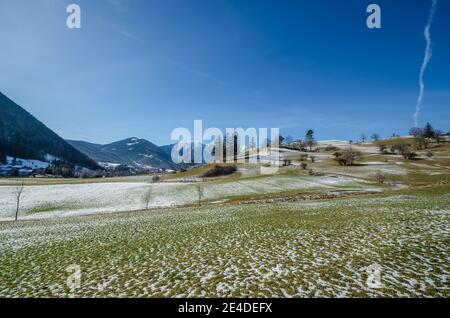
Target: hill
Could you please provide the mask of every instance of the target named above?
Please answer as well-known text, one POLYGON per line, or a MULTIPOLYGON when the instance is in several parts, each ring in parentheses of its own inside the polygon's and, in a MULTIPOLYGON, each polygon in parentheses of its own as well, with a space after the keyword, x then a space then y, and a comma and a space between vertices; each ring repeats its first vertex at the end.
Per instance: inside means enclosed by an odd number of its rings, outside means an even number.
POLYGON ((57 158, 72 164, 92 169, 96 169, 100 167, 87 156, 76 149, 34 117, 23 108, 15 103, 0 92, 0 161, 5 162, 6 156, 47 161, 57 158))

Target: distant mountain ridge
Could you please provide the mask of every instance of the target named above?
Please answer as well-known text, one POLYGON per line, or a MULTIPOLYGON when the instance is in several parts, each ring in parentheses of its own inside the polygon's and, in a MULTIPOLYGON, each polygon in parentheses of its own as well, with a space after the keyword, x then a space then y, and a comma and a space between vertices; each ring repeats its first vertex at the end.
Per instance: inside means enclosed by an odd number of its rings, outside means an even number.
POLYGON ((15 103, 0 92, 0 161, 4 161, 7 156, 47 161, 51 158, 58 158, 72 164, 92 169, 99 169, 97 163, 81 152, 76 149, 42 123, 20 106, 15 103))
POLYGON ((100 163, 125 164, 139 168, 150 168, 173 169, 177 167, 177 166, 171 159, 170 153, 168 153, 163 149, 147 140, 134 137, 104 145, 91 143, 82 141, 71 140, 67 140, 67 142, 80 151, 100 163))

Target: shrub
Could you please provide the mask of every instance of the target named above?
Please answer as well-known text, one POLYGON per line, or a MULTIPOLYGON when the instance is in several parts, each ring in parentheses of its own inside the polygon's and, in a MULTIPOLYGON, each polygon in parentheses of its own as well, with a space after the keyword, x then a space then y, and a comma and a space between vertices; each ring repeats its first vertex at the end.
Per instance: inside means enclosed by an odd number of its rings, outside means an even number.
POLYGON ((387 151, 387 145, 385 144, 379 144, 378 146, 380 153, 385 154, 387 151))
POLYGON ((304 170, 306 170, 306 169, 308 165, 307 163, 302 162, 301 164, 301 168, 304 170))
POLYGON ((160 177, 158 175, 154 175, 152 178, 152 182, 155 183, 159 182, 160 181, 160 177))
POLYGON ((401 155, 404 155, 405 152, 408 151, 408 148, 410 145, 404 142, 398 142, 400 143, 393 144, 391 147, 391 152, 393 153, 397 153, 401 155))
POLYGON ((413 160, 414 159, 418 156, 417 153, 409 151, 410 150, 408 150, 404 152, 403 155, 404 158, 409 160, 413 160))
POLYGON ((207 178, 212 177, 223 176, 232 174, 236 172, 237 170, 236 166, 222 166, 216 165, 215 167, 209 170, 203 174, 203 177, 207 178))
POLYGON ((339 164, 340 165, 349 166, 353 165, 355 160, 358 160, 362 158, 362 153, 359 151, 351 149, 348 149, 343 151, 339 151, 334 153, 335 159, 339 164))
POLYGON ((378 183, 383 184, 385 181, 386 177, 387 176, 380 171, 378 171, 376 175, 376 179, 378 183))
POLYGON ((426 153, 426 155, 429 159, 430 158, 434 157, 434 153, 430 151, 426 153))

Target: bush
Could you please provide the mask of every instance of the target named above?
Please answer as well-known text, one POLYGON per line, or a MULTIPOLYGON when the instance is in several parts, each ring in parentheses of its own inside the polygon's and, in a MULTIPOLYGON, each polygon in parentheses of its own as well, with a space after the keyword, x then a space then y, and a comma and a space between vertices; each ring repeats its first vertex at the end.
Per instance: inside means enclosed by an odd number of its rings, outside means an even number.
POLYGON ((414 159, 418 156, 417 153, 409 151, 410 150, 408 150, 404 152, 403 155, 404 158, 409 160, 413 160, 414 159))
POLYGON ((400 143, 393 144, 391 147, 391 152, 393 153, 397 153, 401 155, 404 155, 405 152, 407 152, 410 145, 404 142, 398 142, 400 143))
POLYGON ((388 152, 387 149, 387 145, 385 144, 379 144, 378 146, 380 153, 385 154, 388 152))
POLYGON ((385 181, 386 177, 387 176, 380 171, 378 171, 376 175, 376 179, 378 183, 383 184, 385 181))
POLYGON ((434 157, 434 153, 430 151, 426 153, 426 155, 429 159, 430 158, 434 157))
POLYGON ((224 176, 232 174, 236 172, 237 170, 236 166, 222 166, 216 165, 215 167, 209 170, 202 175, 202 177, 208 178, 211 177, 224 176))
POLYGON ((331 152, 331 151, 335 152, 341 150, 337 147, 333 146, 328 146, 323 149, 323 151, 327 152, 331 152))
POLYGON ((160 181, 160 177, 158 175, 154 175, 152 178, 152 182, 155 183, 159 182, 160 181))
POLYGON ((307 163, 302 162, 301 164, 301 168, 304 170, 306 170, 306 169, 308 165, 307 163))
POLYGON ((353 165, 355 160, 358 160, 362 158, 362 154, 360 151, 349 149, 342 151, 334 152, 335 160, 340 164, 338 165, 349 166, 353 165))

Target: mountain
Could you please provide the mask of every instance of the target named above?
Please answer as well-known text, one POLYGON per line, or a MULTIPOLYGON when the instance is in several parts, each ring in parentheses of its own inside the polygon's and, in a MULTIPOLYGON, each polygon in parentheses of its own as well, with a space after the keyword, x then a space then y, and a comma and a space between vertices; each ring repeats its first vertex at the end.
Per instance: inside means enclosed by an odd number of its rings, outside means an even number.
POLYGON ((177 165, 173 163, 169 154, 168 154, 156 145, 146 140, 133 137, 123 140, 104 145, 90 143, 82 141, 68 140, 66 141, 77 149, 90 157, 100 163, 125 164, 140 168, 155 168, 172 169, 177 167, 177 165))
POLYGON ((0 161, 4 161, 6 156, 47 161, 51 158, 57 158, 68 162, 72 164, 92 169, 96 169, 100 167, 90 158, 76 149, 21 107, 0 92, 0 161))

